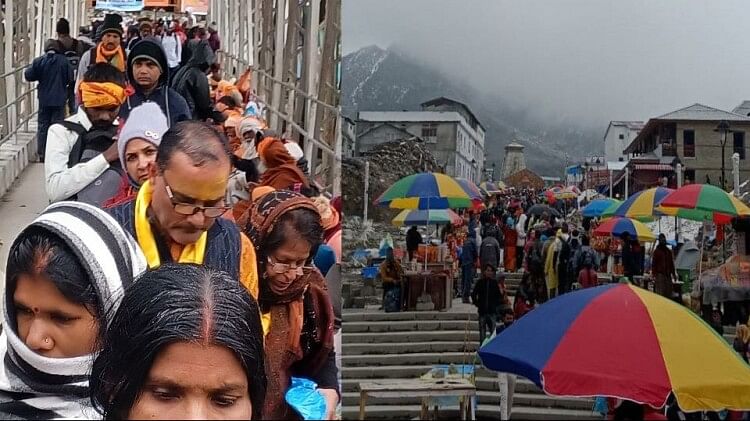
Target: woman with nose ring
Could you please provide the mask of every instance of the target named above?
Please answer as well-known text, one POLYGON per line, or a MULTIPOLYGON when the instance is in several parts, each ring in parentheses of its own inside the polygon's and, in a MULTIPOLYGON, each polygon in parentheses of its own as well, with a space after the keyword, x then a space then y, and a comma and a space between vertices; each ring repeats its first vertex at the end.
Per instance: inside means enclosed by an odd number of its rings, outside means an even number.
POLYGON ((316 383, 327 404, 326 419, 333 419, 339 399, 337 372, 334 347, 334 313, 326 282, 320 272, 311 265, 311 261, 323 239, 323 229, 320 216, 314 202, 298 193, 273 190, 258 198, 238 222, 255 244, 259 276, 259 303, 265 340, 265 365, 267 380, 267 390, 262 419, 300 419, 299 415, 286 403, 284 397, 293 376, 311 379, 316 383))
POLYGON ((87 419, 102 418, 93 409, 89 396, 89 373, 102 336, 120 302, 124 288, 146 269, 145 258, 132 240, 109 215, 93 206, 78 202, 60 202, 50 206, 34 221, 21 232, 10 248, 6 269, 2 329, 0 336, 0 353, 3 358, 0 373, 0 419, 87 419))

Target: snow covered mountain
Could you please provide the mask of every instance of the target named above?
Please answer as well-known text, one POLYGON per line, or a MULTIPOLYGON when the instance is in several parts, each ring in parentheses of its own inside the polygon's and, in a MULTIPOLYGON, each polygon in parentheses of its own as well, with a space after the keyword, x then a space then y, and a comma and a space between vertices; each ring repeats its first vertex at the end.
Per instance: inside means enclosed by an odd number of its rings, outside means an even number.
POLYGON ((515 139, 526 146, 526 162, 528 167, 541 175, 560 175, 565 165, 574 163, 577 158, 603 152, 603 136, 606 129, 606 121, 600 129, 593 130, 548 122, 535 116, 531 113, 513 106, 510 100, 488 92, 480 92, 457 79, 411 60, 407 55, 391 49, 385 50, 376 46, 363 48, 344 57, 342 65, 342 106, 345 115, 355 118, 357 111, 419 110, 422 102, 442 96, 463 102, 468 105, 487 129, 486 140, 486 151, 488 166, 494 161, 500 170, 505 146, 515 139))

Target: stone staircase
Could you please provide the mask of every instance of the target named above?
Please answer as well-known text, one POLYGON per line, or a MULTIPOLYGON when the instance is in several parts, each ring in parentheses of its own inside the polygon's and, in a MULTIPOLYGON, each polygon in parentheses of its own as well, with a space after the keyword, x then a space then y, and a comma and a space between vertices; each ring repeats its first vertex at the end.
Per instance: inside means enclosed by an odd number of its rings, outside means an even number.
MULTIPOLYGON (((454 308, 447 312, 416 312, 384 313, 380 311, 348 311, 344 312, 342 371, 343 380, 342 413, 344 419, 357 419, 359 412, 359 382, 377 379, 415 379, 427 373, 434 364, 476 364, 477 406, 477 416, 481 419, 499 419, 499 392, 496 373, 483 368, 476 354, 478 339, 477 317, 473 306, 461 304, 459 300, 454 300, 454 308)), ((587 399, 554 398, 545 395, 530 381, 518 378, 514 398, 513 419, 525 420, 598 419, 591 411, 593 400, 587 399)), ((392 399, 368 399, 367 419, 405 419, 419 417, 421 401, 417 398, 404 396, 392 399)), ((441 416, 458 417, 458 407, 441 410, 441 416)), ((509 288, 517 286, 515 276, 505 280, 509 288)))

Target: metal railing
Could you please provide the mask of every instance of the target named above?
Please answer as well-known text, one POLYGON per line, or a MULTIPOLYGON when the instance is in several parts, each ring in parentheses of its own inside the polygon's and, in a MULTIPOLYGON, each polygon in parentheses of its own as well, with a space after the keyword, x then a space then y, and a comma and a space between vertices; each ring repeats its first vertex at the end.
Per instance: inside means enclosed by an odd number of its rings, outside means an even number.
MULTIPOLYGON (((0 97, 0 146, 11 140, 16 141, 19 130, 28 131, 29 127, 29 123, 34 117, 38 115, 38 109, 34 94, 39 87, 27 85, 26 89, 15 97, 11 102, 5 102, 6 96, 4 91, 0 97)), ((8 83, 16 84, 16 88, 25 84, 19 75, 16 81, 16 75, 28 67, 28 63, 0 75, 0 78, 3 82, 3 87, 7 88, 8 83)))
MULTIPOLYGON (((264 103, 265 109, 277 116, 281 125, 285 124, 301 135, 306 145, 311 145, 315 147, 305 147, 305 155, 311 166, 311 173, 316 170, 317 150, 323 151, 331 160, 326 168, 322 168, 320 172, 325 172, 327 180, 325 188, 334 195, 340 194, 341 141, 340 130, 342 122, 342 115, 341 108, 319 100, 315 94, 311 94, 290 83, 285 82, 250 64, 245 60, 223 51, 218 51, 219 55, 226 70, 230 72, 233 77, 237 77, 249 68, 252 72, 253 77, 259 77, 273 85, 280 86, 284 91, 282 97, 289 95, 291 104, 287 107, 295 111, 297 97, 304 98, 306 113, 303 113, 305 119, 312 118, 310 111, 314 104, 334 114, 336 120, 333 139, 329 142, 315 136, 304 127, 302 121, 297 121, 294 117, 279 109, 273 104, 269 103, 261 92, 256 94, 264 103)), ((273 127, 280 131, 281 127, 273 127)), ((262 86, 259 80, 258 85, 262 86)))

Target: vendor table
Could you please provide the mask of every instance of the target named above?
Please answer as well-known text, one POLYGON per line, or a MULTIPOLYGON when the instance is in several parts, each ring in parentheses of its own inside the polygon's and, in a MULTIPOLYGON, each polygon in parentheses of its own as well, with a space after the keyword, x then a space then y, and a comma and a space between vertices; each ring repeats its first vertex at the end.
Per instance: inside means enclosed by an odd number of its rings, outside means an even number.
POLYGON ((406 396, 420 397, 422 401, 420 420, 428 420, 428 403, 432 398, 441 397, 458 397, 460 402, 459 411, 461 420, 475 420, 476 416, 471 398, 476 395, 476 388, 468 379, 439 379, 425 380, 421 379, 407 380, 401 379, 397 380, 382 380, 360 383, 360 407, 359 420, 365 420, 366 402, 368 397, 379 398, 394 398, 406 396))
POLYGON ((430 296, 435 310, 439 311, 451 309, 452 299, 452 279, 446 272, 419 272, 405 271, 406 295, 404 298, 407 311, 412 311, 416 310, 419 297, 424 293, 430 296))

